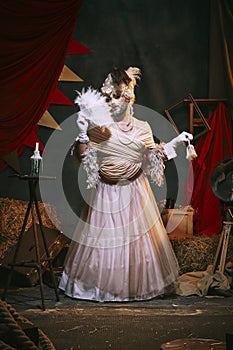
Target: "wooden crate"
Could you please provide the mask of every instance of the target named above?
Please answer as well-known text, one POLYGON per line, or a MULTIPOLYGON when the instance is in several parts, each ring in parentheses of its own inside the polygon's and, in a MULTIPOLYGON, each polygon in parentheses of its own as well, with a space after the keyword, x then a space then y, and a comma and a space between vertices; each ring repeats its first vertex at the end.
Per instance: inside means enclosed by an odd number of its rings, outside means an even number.
POLYGON ((187 208, 177 209, 163 209, 162 214, 162 219, 167 232, 170 235, 182 236, 185 235, 193 235, 193 210, 189 205, 187 208))
MULTIPOLYGON (((17 262, 22 263, 18 266, 15 266, 12 281, 12 285, 19 287, 31 287, 37 284, 39 280, 38 269, 33 265, 36 265, 36 249, 33 230, 32 225, 28 230, 23 233, 21 240, 20 249, 19 247, 17 262), (31 262, 33 266, 26 266, 23 262, 31 262)), ((64 234, 57 229, 52 229, 45 227, 43 228, 50 257, 53 261, 67 244, 64 234)), ((5 281, 6 283, 10 268, 10 264, 12 263, 15 254, 16 246, 16 241, 15 245, 10 248, 5 255, 3 259, 0 259, 0 278, 1 282, 5 281)), ((38 247, 40 252, 41 266, 41 270, 43 274, 49 267, 48 261, 39 225, 37 225, 38 239, 38 247)))

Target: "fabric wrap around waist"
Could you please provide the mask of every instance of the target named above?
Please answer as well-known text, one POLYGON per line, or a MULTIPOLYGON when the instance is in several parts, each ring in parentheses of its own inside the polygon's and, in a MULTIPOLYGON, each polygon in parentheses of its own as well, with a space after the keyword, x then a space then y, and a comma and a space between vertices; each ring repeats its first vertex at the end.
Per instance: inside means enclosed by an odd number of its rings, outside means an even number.
POLYGON ((102 181, 104 183, 111 185, 126 185, 130 183, 128 182, 133 182, 135 180, 142 174, 143 170, 140 168, 134 175, 128 178, 121 178, 115 179, 106 177, 102 174, 100 172, 100 181, 102 181))

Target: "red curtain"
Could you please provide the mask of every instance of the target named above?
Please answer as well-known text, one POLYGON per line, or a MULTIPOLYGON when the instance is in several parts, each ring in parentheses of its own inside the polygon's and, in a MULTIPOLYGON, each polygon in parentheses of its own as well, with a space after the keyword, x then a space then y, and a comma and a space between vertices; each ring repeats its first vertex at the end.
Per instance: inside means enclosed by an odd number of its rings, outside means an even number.
MULTIPOLYGON (((0 158, 18 148, 24 140, 30 133, 49 106, 51 98, 55 90, 59 76, 63 67, 65 58, 70 40, 73 32, 78 12, 82 2, 81 0, 26 0, 10 1, 6 0, 0 2, 0 31, 1 35, 0 48, 1 52, 0 65, 1 96, 0 109, 0 158)), ((5 166, 4 162, 0 160, 0 170, 5 166)))
MULTIPOLYGON (((216 110, 207 120, 211 128, 210 132, 200 138, 195 148, 199 157, 192 162, 194 178, 194 189, 192 194, 191 203, 192 207, 195 209, 194 220, 194 233, 202 235, 214 235, 220 232, 222 225, 222 220, 220 208, 220 200, 214 195, 210 186, 210 177, 213 169, 220 161, 233 156, 232 151, 232 124, 230 114, 225 105, 221 103, 216 110)), ((187 198, 190 198, 189 194, 190 188, 187 181, 186 188, 187 198)))

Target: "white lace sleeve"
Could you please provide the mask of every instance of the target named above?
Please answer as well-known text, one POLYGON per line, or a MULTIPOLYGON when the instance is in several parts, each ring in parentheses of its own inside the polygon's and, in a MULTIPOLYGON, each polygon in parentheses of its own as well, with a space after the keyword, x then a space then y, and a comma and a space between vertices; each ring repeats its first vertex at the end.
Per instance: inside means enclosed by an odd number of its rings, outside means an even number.
POLYGON ((96 185, 99 179, 99 166, 97 158, 97 151, 94 147, 93 149, 89 143, 86 150, 83 154, 84 157, 83 158, 82 162, 84 170, 86 171, 87 177, 86 184, 87 182, 87 189, 93 188, 97 186, 96 185))
POLYGON ((164 162, 164 144, 159 144, 154 148, 149 150, 148 154, 148 158, 149 164, 148 162, 147 170, 149 170, 149 174, 153 183, 157 184, 160 188, 164 183, 164 171, 165 167, 164 162))

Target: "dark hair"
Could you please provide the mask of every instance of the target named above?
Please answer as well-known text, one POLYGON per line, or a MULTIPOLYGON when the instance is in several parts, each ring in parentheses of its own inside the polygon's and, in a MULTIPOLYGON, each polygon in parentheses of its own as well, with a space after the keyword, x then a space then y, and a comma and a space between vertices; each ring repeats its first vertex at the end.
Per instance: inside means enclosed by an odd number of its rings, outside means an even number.
POLYGON ((127 86, 131 80, 131 79, 127 74, 125 70, 120 70, 119 68, 115 67, 114 67, 112 72, 111 73, 112 78, 114 83, 116 83, 118 85, 123 82, 123 84, 124 82, 127 86))

